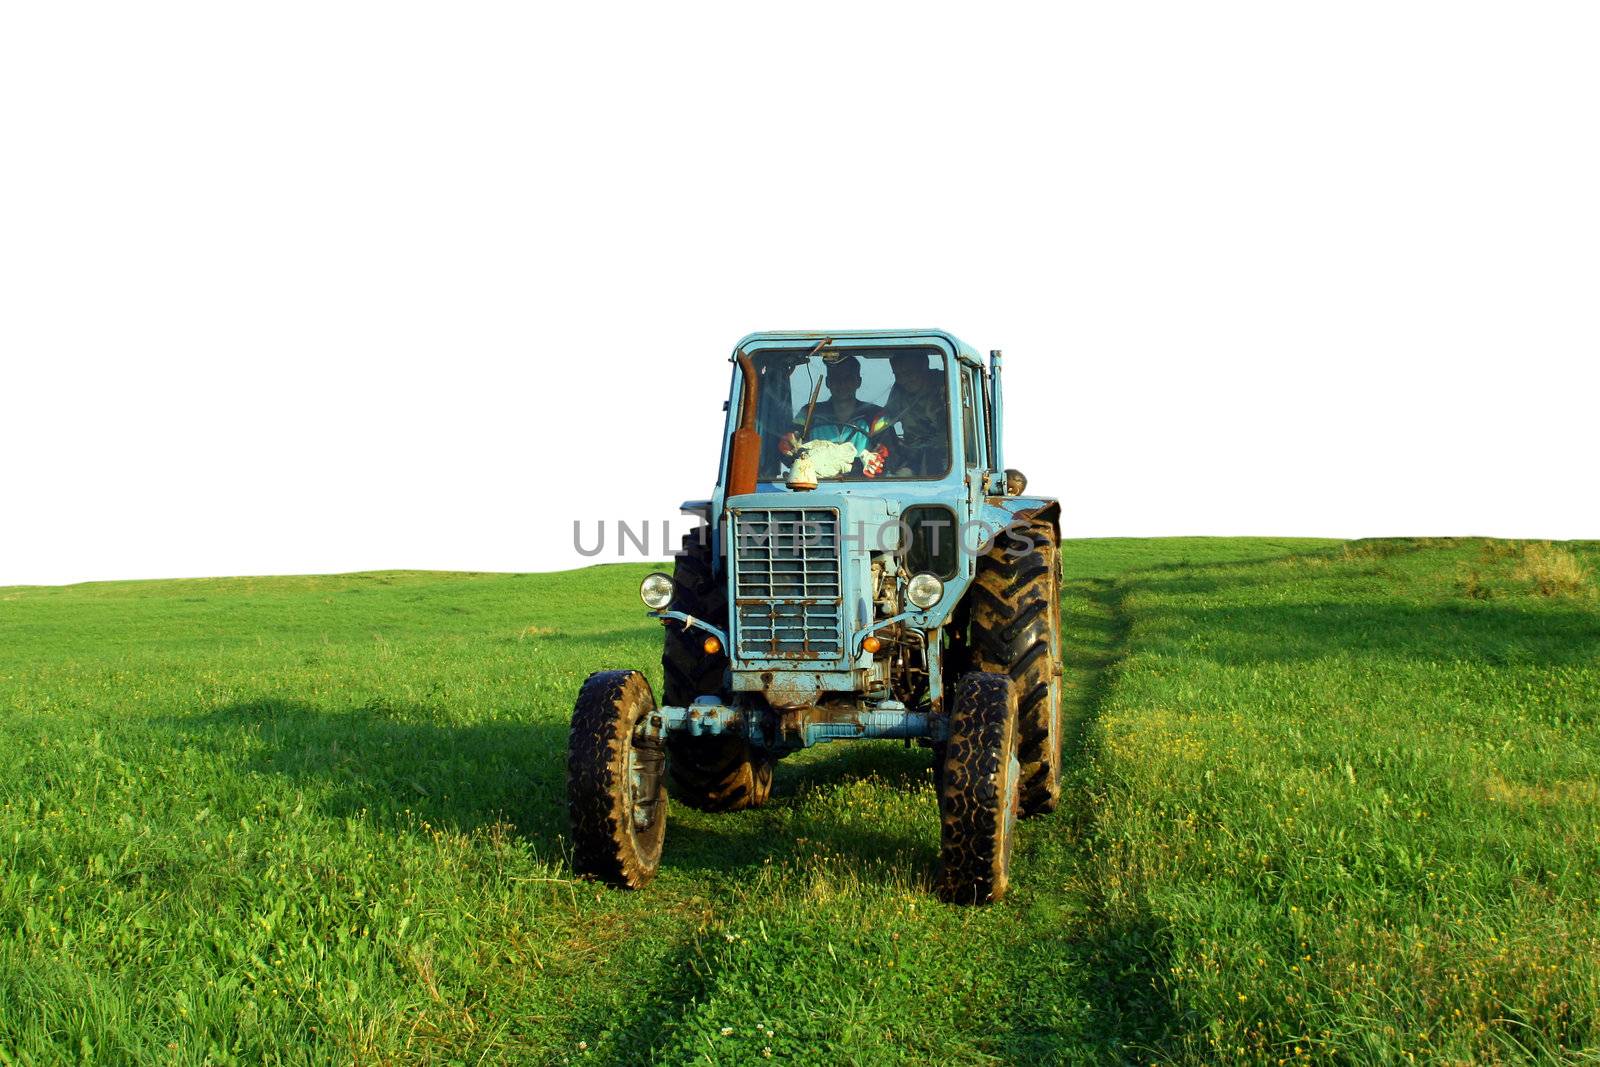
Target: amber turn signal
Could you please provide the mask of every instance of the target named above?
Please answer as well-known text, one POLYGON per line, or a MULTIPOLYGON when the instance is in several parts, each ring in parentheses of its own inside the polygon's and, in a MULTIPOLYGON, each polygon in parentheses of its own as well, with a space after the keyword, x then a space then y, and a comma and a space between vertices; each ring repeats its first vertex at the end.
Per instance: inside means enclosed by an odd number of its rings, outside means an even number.
POLYGON ((721 651, 721 642, 714 636, 708 636, 705 640, 703 644, 704 651, 708 654, 715 654, 721 651))
POLYGON ((862 647, 868 654, 875 653, 881 648, 881 642, 877 637, 870 635, 863 639, 862 647))

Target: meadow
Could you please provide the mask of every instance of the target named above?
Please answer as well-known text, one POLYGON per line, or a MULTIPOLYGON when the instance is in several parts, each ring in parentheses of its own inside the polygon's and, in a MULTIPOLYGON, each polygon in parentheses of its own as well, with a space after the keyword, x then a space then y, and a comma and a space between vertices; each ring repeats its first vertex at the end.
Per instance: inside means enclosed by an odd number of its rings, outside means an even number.
POLYGON ((0 588, 0 1063, 1209 1063, 1600 1063, 1600 544, 1397 539, 1354 542, 1246 538, 1070 541, 1065 545, 1068 745, 1062 810, 1022 824, 1009 898, 988 908, 945 907, 929 894, 938 833, 927 751, 888 743, 824 745, 780 765, 775 800, 762 810, 715 817, 673 807, 661 874, 644 892, 623 893, 573 879, 567 859, 563 789, 565 727, 579 683, 595 668, 642 667, 659 691, 659 633, 635 595, 646 566, 616 565, 548 575, 391 573, 0 588))

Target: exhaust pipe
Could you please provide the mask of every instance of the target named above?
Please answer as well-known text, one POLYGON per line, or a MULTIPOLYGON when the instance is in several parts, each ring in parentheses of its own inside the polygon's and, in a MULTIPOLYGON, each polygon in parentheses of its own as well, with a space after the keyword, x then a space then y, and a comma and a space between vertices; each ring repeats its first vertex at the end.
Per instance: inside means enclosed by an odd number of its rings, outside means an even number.
POLYGON ((741 350, 736 355, 736 360, 741 369, 743 384, 743 395, 739 427, 732 434, 726 495, 733 496, 755 493, 762 439, 756 429, 757 379, 753 362, 748 354, 741 350))

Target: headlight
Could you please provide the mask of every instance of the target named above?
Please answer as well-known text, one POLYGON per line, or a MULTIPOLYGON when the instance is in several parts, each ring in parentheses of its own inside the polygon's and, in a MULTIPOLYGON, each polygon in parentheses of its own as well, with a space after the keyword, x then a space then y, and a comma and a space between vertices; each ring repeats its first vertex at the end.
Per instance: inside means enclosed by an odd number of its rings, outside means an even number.
POLYGON ((908 582, 906 594, 911 604, 920 609, 928 609, 942 597, 944 589, 942 581, 933 575, 926 573, 920 573, 913 576, 908 582))
POLYGON ((660 572, 655 572, 646 576, 641 583, 640 595, 645 605, 653 610, 663 610, 670 604, 675 586, 670 576, 660 572))

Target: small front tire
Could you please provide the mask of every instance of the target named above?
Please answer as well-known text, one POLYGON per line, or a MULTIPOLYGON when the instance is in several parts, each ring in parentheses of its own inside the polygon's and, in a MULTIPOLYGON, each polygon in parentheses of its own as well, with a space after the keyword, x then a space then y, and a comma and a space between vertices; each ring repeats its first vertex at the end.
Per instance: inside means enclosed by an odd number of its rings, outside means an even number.
POLYGON ((592 673, 583 684, 575 705, 569 736, 567 785, 568 807, 576 873, 634 890, 650 882, 659 867, 668 806, 665 788, 665 748, 659 741, 636 736, 636 730, 656 707, 647 679, 638 671, 618 670, 592 673))
POLYGON ((941 854, 936 890, 944 901, 961 904, 981 904, 1000 900, 1008 889, 1010 857, 1019 807, 1018 711, 1015 688, 1007 674, 971 672, 959 678, 950 720, 950 737, 943 747, 943 766, 940 778, 941 854))

